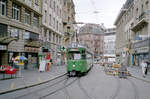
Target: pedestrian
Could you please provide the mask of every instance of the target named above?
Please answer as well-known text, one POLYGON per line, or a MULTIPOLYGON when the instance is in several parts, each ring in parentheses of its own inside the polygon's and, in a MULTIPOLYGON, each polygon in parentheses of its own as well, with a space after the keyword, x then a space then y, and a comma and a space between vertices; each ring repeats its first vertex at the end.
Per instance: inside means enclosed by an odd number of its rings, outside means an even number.
POLYGON ((146 63, 147 65, 145 73, 147 76, 148 71, 149 61, 147 59, 146 63))
POLYGON ((143 76, 145 79, 146 73, 147 64, 146 61, 142 60, 142 61, 141 65, 142 69, 143 76))
POLYGON ((127 71, 127 67, 123 64, 125 63, 121 63, 121 65, 118 69, 119 74, 119 78, 127 78, 127 73, 126 75, 127 71))
POLYGON ((28 61, 26 59, 24 62, 24 69, 26 69, 27 71, 28 67, 28 61))

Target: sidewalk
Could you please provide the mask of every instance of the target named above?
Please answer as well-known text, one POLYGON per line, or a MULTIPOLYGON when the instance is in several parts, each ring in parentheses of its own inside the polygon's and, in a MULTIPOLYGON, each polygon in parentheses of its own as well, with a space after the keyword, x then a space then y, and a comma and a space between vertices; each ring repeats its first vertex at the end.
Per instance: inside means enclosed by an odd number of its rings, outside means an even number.
MULTIPOLYGON (((24 87, 31 85, 37 84, 43 82, 53 79, 56 77, 66 73, 66 67, 64 66, 53 66, 51 67, 49 72, 39 72, 37 68, 36 70, 36 68, 31 70, 32 69, 28 70, 22 70, 22 77, 18 78, 18 77, 13 79, 1 80, 0 81, 0 93, 16 89, 24 87)), ((2 75, 0 75, 0 80, 2 77, 2 75)))
POLYGON ((150 73, 149 71, 145 78, 143 76, 141 67, 135 66, 131 66, 133 67, 128 67, 128 71, 130 72, 131 76, 145 81, 148 82, 150 82, 150 73))

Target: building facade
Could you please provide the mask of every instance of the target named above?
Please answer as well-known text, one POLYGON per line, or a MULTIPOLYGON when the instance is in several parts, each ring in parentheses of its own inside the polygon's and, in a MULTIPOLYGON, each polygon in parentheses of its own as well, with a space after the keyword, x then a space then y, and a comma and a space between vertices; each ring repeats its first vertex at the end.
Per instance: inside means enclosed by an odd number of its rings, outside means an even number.
POLYGON ((43 14, 42 21, 42 27, 41 25, 42 35, 41 33, 40 38, 43 42, 42 50, 43 49, 45 49, 50 52, 51 56, 51 60, 52 59, 54 64, 56 63, 60 64, 61 57, 61 53, 62 41, 64 36, 62 20, 63 20, 63 0, 42 0, 42 16, 43 14))
POLYGON ((0 0, 0 65, 5 64, 10 64, 11 62, 12 57, 18 56, 19 55, 23 55, 27 57, 28 59, 28 64, 36 64, 37 66, 38 60, 38 55, 39 49, 41 46, 41 44, 39 42, 39 36, 41 32, 40 30, 41 22, 41 16, 42 18, 41 11, 41 0, 0 0))
MULTIPOLYGON (((67 49, 66 48, 69 46, 67 45, 75 41, 75 37, 76 29, 75 30, 76 25, 74 24, 75 22, 75 6, 73 0, 63 0, 63 30, 64 34, 63 43, 63 48, 67 49)), ((66 62, 66 57, 65 59, 66 55, 65 51, 62 51, 62 56, 63 62, 66 62)))
POLYGON ((116 33, 116 29, 114 28, 109 28, 105 30, 104 37, 104 62, 115 62, 115 45, 116 33))
POLYGON ((64 0, 63 11, 63 23, 64 37, 64 45, 67 47, 69 43, 70 42, 74 41, 75 26, 74 22, 75 24, 75 6, 73 0, 64 0))
POLYGON ((150 59, 149 47, 149 43, 150 31, 150 27, 149 22, 150 24, 150 13, 149 11, 150 7, 149 0, 127 0, 125 4, 122 8, 119 14, 115 23, 116 27, 117 25, 116 42, 116 55, 121 58, 126 60, 129 66, 130 65, 135 65, 139 66, 142 59, 150 59))
POLYGON ((104 53, 104 29, 98 24, 86 24, 82 27, 81 27, 78 35, 79 41, 79 43, 83 44, 88 47, 90 51, 94 53, 94 57, 100 59, 98 58, 102 58, 104 53))

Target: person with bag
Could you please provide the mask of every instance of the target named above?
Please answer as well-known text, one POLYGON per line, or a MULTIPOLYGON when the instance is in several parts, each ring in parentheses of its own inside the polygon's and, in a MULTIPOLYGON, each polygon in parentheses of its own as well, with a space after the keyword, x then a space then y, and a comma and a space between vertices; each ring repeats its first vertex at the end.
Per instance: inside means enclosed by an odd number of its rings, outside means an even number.
POLYGON ((150 63, 147 59, 146 63, 147 65, 145 73, 147 76, 148 72, 148 67, 150 63))
POLYGON ((142 60, 142 61, 141 65, 142 69, 143 76, 145 79, 146 73, 147 64, 146 61, 142 60))

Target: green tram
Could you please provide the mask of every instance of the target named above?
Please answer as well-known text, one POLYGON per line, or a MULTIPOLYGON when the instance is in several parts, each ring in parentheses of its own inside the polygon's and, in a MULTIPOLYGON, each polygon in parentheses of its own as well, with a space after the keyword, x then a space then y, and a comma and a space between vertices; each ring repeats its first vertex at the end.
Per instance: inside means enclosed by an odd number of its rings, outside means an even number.
POLYGON ((68 76, 81 76, 87 73, 93 66, 93 54, 87 50, 87 48, 78 44, 74 44, 77 46, 69 46, 67 49, 67 68, 68 76))

